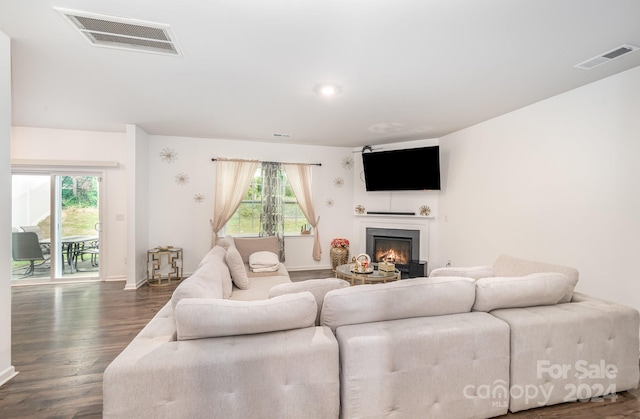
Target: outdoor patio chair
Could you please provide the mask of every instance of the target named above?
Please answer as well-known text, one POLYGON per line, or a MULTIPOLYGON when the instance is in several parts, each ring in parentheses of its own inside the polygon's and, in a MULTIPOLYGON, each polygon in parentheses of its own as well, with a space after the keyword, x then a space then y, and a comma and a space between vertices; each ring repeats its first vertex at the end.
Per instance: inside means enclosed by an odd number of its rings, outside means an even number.
POLYGON ((25 272, 25 277, 33 275, 36 266, 35 261, 42 261, 41 264, 47 261, 44 255, 37 236, 36 232, 12 232, 12 257, 14 261, 29 261, 30 263, 25 272))

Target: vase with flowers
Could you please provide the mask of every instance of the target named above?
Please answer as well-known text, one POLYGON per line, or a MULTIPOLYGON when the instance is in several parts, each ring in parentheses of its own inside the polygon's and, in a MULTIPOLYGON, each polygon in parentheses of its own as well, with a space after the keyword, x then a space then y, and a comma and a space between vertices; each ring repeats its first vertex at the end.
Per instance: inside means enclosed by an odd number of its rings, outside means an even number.
POLYGON ((347 264, 349 259, 349 240, 342 238, 334 238, 331 242, 330 256, 332 267, 332 271, 335 272, 337 266, 347 264))

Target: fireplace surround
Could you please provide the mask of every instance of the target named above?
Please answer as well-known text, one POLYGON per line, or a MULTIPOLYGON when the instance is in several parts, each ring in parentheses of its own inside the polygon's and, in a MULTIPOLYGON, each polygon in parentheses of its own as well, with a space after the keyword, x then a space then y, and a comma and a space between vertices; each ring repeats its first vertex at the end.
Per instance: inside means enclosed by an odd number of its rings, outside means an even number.
POLYGON ((387 260, 395 262, 397 269, 401 272, 403 277, 426 276, 426 262, 419 261, 420 255, 420 238, 421 234, 420 230, 406 229, 378 228, 366 227, 366 253, 370 255, 373 262, 379 262, 383 260, 387 260))

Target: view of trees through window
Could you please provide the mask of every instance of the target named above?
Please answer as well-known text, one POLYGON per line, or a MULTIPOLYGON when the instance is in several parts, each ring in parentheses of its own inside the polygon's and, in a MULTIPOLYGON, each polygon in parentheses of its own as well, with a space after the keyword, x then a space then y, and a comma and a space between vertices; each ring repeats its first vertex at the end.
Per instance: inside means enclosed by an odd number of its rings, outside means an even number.
MULTIPOLYGON (((61 232, 63 236, 95 234, 95 226, 99 220, 98 197, 98 178, 94 176, 61 176, 61 232)), ((43 233, 43 237, 49 238, 50 226, 50 216, 48 216, 37 223, 43 233)))
MULTIPOLYGON (((243 200, 238 209, 225 226, 225 234, 234 235, 258 235, 260 228, 260 218, 262 194, 262 184, 261 169, 259 168, 256 172, 249 188, 243 200)), ((299 206, 284 171, 283 170, 284 204, 284 228, 285 234, 291 234, 300 233, 302 227, 306 225, 309 229, 308 223, 299 206)))

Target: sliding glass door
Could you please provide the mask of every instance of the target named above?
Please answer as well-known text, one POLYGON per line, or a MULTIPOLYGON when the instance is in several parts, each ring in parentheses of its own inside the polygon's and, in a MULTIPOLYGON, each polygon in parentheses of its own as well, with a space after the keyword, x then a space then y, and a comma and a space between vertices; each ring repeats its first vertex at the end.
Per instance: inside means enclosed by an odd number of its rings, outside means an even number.
POLYGON ((101 226, 100 195, 101 173, 87 173, 40 172, 36 173, 13 173, 12 207, 13 245, 13 280, 24 282, 39 282, 99 278, 100 264, 100 232, 101 226))

